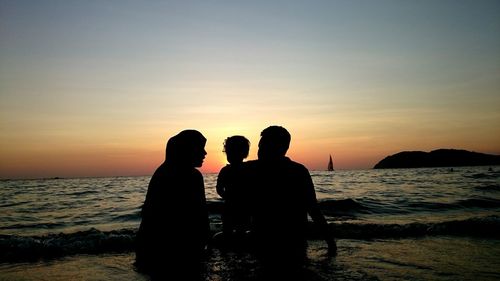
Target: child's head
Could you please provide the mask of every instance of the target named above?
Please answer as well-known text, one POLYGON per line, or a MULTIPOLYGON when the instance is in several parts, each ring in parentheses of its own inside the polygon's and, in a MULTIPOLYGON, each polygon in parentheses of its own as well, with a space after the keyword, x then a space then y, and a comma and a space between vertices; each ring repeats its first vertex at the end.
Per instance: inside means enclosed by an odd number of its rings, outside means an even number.
POLYGON ((248 156, 250 144, 249 140, 242 136, 232 136, 227 138, 224 142, 224 152, 226 153, 226 157, 229 163, 234 164, 232 163, 237 163, 241 162, 248 156))

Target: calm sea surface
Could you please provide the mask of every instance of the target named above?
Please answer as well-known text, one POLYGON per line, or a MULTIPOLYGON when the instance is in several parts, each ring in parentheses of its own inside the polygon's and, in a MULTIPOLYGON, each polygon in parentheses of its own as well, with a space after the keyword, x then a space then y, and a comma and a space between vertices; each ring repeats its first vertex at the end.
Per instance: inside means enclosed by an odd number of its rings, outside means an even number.
MULTIPOLYGON (((355 258, 350 263, 364 267, 368 265, 367 272, 381 279, 394 280, 469 280, 466 276, 476 277, 480 280, 500 280, 500 166, 488 167, 471 167, 336 171, 332 172, 316 171, 311 172, 320 205, 330 223, 334 226, 339 240, 340 252, 355 258), (397 251, 405 247, 434 250, 424 256, 406 255, 397 251), (365 255, 372 251, 379 252, 378 257, 371 259, 365 255), (473 262, 466 259, 471 256, 477 257, 473 262)), ((140 177, 80 178, 70 179, 6 180, 0 182, 0 261, 10 263, 25 261, 31 257, 45 257, 55 253, 63 257, 71 254, 104 253, 116 251, 130 251, 134 234, 140 223, 140 208, 144 199, 150 176, 140 177)), ((204 174, 205 185, 213 231, 220 229, 220 200, 215 191, 216 174, 204 174)), ((174 229, 175 225, 166 225, 174 229)))

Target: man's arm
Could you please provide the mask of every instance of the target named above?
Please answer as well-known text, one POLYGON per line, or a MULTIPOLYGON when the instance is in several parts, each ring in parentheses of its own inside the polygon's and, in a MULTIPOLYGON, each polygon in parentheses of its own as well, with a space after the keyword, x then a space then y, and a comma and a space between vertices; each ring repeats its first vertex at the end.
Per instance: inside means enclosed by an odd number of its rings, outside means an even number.
POLYGON ((306 186, 306 196, 308 213, 312 219, 319 231, 321 236, 326 242, 328 246, 328 251, 330 255, 336 255, 337 249, 336 243, 333 232, 329 226, 326 220, 319 207, 317 200, 313 182, 311 177, 308 171, 306 170, 307 174, 305 186, 306 186))
POLYGON ((328 246, 328 251, 330 255, 336 255, 337 251, 336 241, 335 241, 333 233, 326 220, 324 216, 321 212, 319 208, 319 205, 317 203, 315 204, 309 208, 309 214, 319 230, 321 235, 326 242, 328 246))

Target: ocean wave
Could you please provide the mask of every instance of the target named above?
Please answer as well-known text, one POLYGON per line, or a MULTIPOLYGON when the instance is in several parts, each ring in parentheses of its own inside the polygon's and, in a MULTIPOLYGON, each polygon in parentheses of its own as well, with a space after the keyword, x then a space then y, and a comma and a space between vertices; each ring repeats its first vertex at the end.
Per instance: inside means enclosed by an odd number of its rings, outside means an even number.
POLYGON ((369 207, 353 199, 344 199, 336 200, 330 199, 319 201, 319 205, 323 213, 328 216, 355 216, 356 213, 369 213, 371 212, 369 207))
POLYGON ((479 190, 486 191, 500 191, 500 185, 496 184, 485 184, 487 185, 483 185, 475 186, 474 188, 479 190))
POLYGON ((125 214, 113 217, 112 220, 114 222, 119 222, 136 221, 140 221, 141 219, 141 211, 139 210, 137 211, 129 214, 125 214))
POLYGON ((67 225, 63 222, 58 223, 50 222, 51 223, 45 222, 35 222, 31 223, 18 223, 7 225, 0 227, 0 229, 29 229, 27 228, 34 229, 53 229, 63 227, 67 225))
MULTIPOLYGON (((123 229, 111 231, 101 231, 93 228, 86 231, 71 233, 50 234, 45 236, 34 236, 0 235, 0 262, 13 262, 36 261, 40 259, 54 258, 68 255, 81 254, 94 254, 122 252, 129 252, 134 250, 134 243, 137 229, 123 229)), ((474 218, 464 220, 450 221, 435 223, 383 224, 357 223, 331 223, 330 226, 337 239, 377 239, 387 238, 396 239, 414 237, 446 235, 451 236, 470 236, 500 239, 500 217, 496 216, 474 218)), ((314 225, 310 224, 309 239, 319 239, 320 235, 315 229, 314 225)), ((220 230, 217 226, 212 233, 220 230)))
POLYGON ((73 196, 75 197, 80 196, 84 196, 92 194, 99 194, 100 192, 99 190, 93 189, 90 189, 86 190, 76 191, 69 193, 65 194, 68 196, 73 196))
POLYGON ((459 236, 473 236, 500 239, 500 217, 496 216, 490 216, 486 217, 432 223, 418 223, 418 222, 406 224, 377 224, 345 223, 335 224, 332 226, 336 237, 340 238, 359 239, 392 238, 418 237, 425 236, 436 236, 440 235, 459 236))
POLYGON ((434 211, 439 210, 454 210, 461 209, 478 208, 485 209, 500 208, 500 200, 493 198, 470 198, 468 199, 460 200, 453 202, 448 203, 432 202, 419 202, 409 203, 408 206, 414 211, 422 210, 425 211, 430 210, 434 211))
POLYGON ((52 258, 76 254, 95 254, 111 252, 119 252, 132 251, 134 243, 136 230, 127 229, 105 232, 93 228, 89 230, 66 234, 65 233, 51 234, 44 236, 28 236, 6 235, 0 235, 0 262, 36 261, 42 258, 52 258))
POLYGON ((382 202, 371 199, 347 199, 337 200, 329 199, 320 201, 319 204, 322 211, 326 216, 338 217, 343 216, 350 216, 355 217, 359 214, 405 214, 417 212, 461 210, 470 209, 495 209, 500 208, 500 200, 493 198, 471 198, 450 202, 439 202, 413 201, 399 201, 392 204, 389 202, 382 202))
POLYGON ((500 208, 500 199, 487 198, 485 199, 470 199, 462 200, 457 202, 458 205, 461 206, 469 208, 500 208))
POLYGON ((488 173, 478 173, 470 175, 465 175, 463 176, 467 178, 478 179, 495 179, 500 178, 500 172, 498 171, 492 171, 488 173))
MULTIPOLYGON (((500 208, 500 200, 493 198, 472 198, 450 202, 403 201, 394 202, 393 204, 372 199, 354 199, 349 198, 345 199, 324 199, 319 201, 319 206, 324 215, 332 217, 357 217, 358 215, 375 214, 405 214, 417 212, 461 210, 470 209, 491 209, 500 208)), ((210 214, 220 214, 223 210, 223 201, 219 200, 211 200, 206 202, 210 214)))

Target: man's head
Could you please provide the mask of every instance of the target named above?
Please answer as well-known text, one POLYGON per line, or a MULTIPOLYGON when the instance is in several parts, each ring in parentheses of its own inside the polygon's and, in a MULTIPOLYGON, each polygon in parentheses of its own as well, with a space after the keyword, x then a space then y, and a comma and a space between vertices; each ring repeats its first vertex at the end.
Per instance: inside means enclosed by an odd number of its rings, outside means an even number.
POLYGON ((284 157, 289 147, 291 139, 290 133, 284 128, 280 126, 271 126, 264 129, 261 133, 261 138, 259 142, 258 159, 274 159, 284 157))

